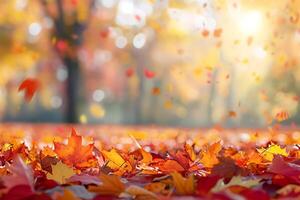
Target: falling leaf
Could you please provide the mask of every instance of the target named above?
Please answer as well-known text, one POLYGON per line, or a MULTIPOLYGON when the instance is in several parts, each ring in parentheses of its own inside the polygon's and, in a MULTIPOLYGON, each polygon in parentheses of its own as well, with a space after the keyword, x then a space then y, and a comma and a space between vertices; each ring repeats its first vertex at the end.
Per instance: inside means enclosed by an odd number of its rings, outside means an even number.
POLYGON ((215 29, 213 35, 214 33, 214 37, 220 37, 222 33, 222 29, 221 28, 219 29, 215 29))
POLYGON ((37 79, 29 78, 27 79, 25 79, 20 85, 18 89, 18 91, 20 91, 24 90, 25 94, 25 99, 28 103, 30 101, 38 89, 39 89, 40 85, 39 81, 37 79))
POLYGON ((228 113, 228 117, 235 118, 237 115, 235 111, 229 111, 228 113))
POLYGON ((164 103, 164 108, 167 109, 171 109, 173 106, 173 102, 170 100, 166 100, 164 103))
POLYGON ((263 157, 269 161, 272 161, 274 156, 274 155, 278 155, 287 156, 288 154, 285 148, 281 148, 280 146, 275 144, 270 144, 268 148, 263 148, 263 147, 259 149, 256 150, 263 156, 263 157))
POLYGON ((87 116, 85 114, 81 114, 79 117, 79 122, 83 124, 86 124, 87 122, 87 116))
POLYGON ((253 179, 245 178, 241 176, 235 176, 226 184, 224 183, 224 179, 220 179, 216 184, 211 190, 213 192, 219 192, 231 186, 241 186, 246 187, 248 188, 253 187, 258 185, 260 181, 260 179, 253 179))
POLYGON ((203 30, 202 33, 203 38, 204 37, 208 37, 209 35, 209 31, 207 30, 203 30))
POLYGON ((127 68, 126 71, 126 73, 125 73, 127 77, 129 77, 133 76, 134 72, 133 68, 127 68))
POLYGON ((153 87, 152 89, 152 93, 155 97, 156 96, 160 95, 160 88, 158 87, 153 87))
POLYGON ((68 166, 67 165, 62 163, 63 162, 59 162, 55 165, 52 165, 52 173, 48 173, 47 176, 47 178, 55 181, 61 184, 62 184, 66 183, 67 179, 74 175, 74 173, 73 169, 68 166))
POLYGON ((146 78, 151 79, 155 77, 155 72, 152 71, 146 68, 145 70, 144 68, 144 74, 146 78))
POLYGON ((194 194, 195 189, 194 186, 194 177, 192 175, 187 178, 182 177, 182 175, 176 172, 172 173, 171 174, 173 180, 173 184, 176 190, 176 193, 180 195, 190 195, 194 194))
POLYGON ((62 161, 66 164, 70 166, 81 167, 85 166, 89 166, 88 162, 91 160, 95 159, 93 153, 94 144, 90 144, 86 146, 82 145, 82 137, 76 134, 76 133, 75 129, 72 129, 71 136, 69 137, 67 145, 60 143, 54 141, 54 150, 62 161))
POLYGON ((91 103, 89 110, 90 108, 90 112, 92 115, 93 116, 96 118, 100 118, 104 117, 106 113, 104 108, 102 108, 104 107, 98 104, 94 103, 92 105, 91 103))
POLYGON ((289 113, 286 111, 282 111, 277 113, 276 112, 275 119, 279 122, 281 122, 288 119, 289 117, 289 113))
POLYGON ((117 196, 121 193, 125 191, 125 186, 121 181, 119 176, 113 175, 108 175, 101 173, 99 177, 102 183, 102 184, 95 186, 90 186, 89 189, 88 187, 89 191, 94 192, 98 194, 105 195, 112 195, 117 196))
POLYGON ((66 53, 69 48, 69 46, 67 42, 63 40, 58 40, 55 45, 57 50, 58 50, 59 53, 64 54, 66 53))
POLYGON ((141 21, 141 17, 139 15, 135 15, 135 19, 138 21, 141 21))
POLYGON ((104 39, 108 37, 110 33, 110 30, 107 28, 106 28, 102 30, 101 29, 100 34, 101 38, 105 38, 104 39))

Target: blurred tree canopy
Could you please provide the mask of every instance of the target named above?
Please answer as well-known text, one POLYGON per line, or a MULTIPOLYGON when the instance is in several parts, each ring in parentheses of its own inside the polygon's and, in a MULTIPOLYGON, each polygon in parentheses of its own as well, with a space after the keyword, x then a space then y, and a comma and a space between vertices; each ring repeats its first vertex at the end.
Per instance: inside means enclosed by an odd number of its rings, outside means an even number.
POLYGON ((300 2, 292 0, 271 1, 237 0, 104 0, 3 0, 0 9, 1 13, 0 20, 0 78, 0 108, 3 120, 42 121, 58 121, 88 123, 124 123, 137 124, 152 123, 168 125, 189 126, 265 126, 279 122, 275 116, 281 112, 287 112, 289 117, 281 123, 288 124, 292 122, 300 123, 299 86, 300 68, 298 54, 300 42, 299 15, 300 2), (31 103, 25 103, 16 88, 21 81, 28 77, 37 77, 43 86, 31 103))

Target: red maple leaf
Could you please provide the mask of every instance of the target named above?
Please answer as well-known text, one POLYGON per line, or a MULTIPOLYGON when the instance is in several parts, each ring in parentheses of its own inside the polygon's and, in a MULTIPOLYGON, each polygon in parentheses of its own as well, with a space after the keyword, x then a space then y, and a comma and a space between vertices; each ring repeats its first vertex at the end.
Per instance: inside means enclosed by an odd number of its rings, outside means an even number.
POLYGON ((152 71, 148 69, 144 69, 144 74, 146 78, 151 79, 155 77, 155 72, 152 71))
POLYGON ((132 68, 127 68, 125 74, 126 72, 126 76, 129 77, 133 76, 134 72, 134 69, 132 68))
POLYGON ((40 84, 38 80, 33 78, 27 78, 29 79, 25 79, 20 85, 18 89, 18 91, 20 91, 24 90, 25 94, 25 99, 26 101, 30 101, 31 100, 33 96, 39 88, 40 86, 40 84))

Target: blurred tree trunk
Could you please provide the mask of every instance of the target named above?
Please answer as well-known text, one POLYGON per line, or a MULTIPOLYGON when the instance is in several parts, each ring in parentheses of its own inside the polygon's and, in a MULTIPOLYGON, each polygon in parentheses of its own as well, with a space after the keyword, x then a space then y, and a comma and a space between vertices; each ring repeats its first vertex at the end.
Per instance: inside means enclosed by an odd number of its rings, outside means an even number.
POLYGON ((78 59, 70 58, 71 57, 67 57, 63 59, 64 63, 66 66, 68 74, 67 85, 66 89, 67 103, 66 114, 65 118, 66 122, 70 123, 74 123, 78 122, 78 118, 79 114, 78 112, 80 95, 80 82, 81 78, 80 65, 78 59))
MULTIPOLYGON (((81 79, 80 62, 78 58, 77 52, 78 48, 82 45, 83 41, 83 34, 86 29, 89 19, 89 18, 84 21, 79 21, 77 17, 79 14, 77 10, 73 14, 73 19, 66 22, 65 15, 66 14, 63 6, 64 2, 63 0, 58 0, 54 1, 57 12, 57 16, 53 16, 50 11, 48 7, 48 1, 44 0, 41 0, 45 12, 54 22, 54 28, 52 36, 56 40, 55 49, 66 68, 68 73, 66 89, 66 106, 65 121, 69 123, 77 123, 78 119, 80 103, 80 86, 83 84, 80 84, 81 79), (61 42, 59 47, 58 42, 61 42)), ((94 0, 91 0, 86 2, 89 7, 89 17, 95 2, 94 0)))

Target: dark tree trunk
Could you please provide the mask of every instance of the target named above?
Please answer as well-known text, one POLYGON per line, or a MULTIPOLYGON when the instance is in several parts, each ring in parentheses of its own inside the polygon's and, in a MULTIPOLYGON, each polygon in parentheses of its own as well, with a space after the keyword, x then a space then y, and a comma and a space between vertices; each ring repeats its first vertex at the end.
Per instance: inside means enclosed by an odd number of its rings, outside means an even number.
POLYGON ((80 82, 81 78, 80 65, 78 59, 76 58, 64 57, 63 61, 66 66, 68 74, 66 89, 67 102, 66 107, 66 116, 65 118, 67 123, 77 123, 78 121, 79 112, 78 111, 79 107, 80 93, 80 82))

